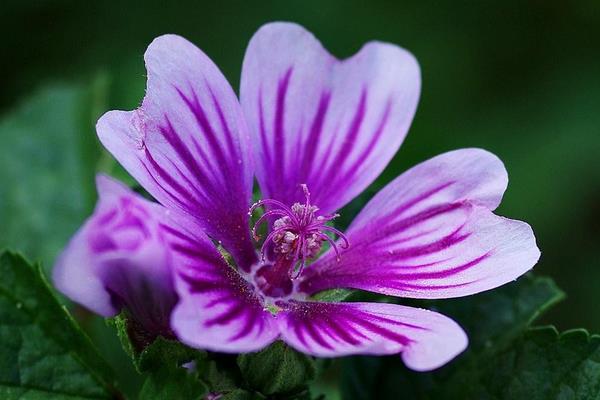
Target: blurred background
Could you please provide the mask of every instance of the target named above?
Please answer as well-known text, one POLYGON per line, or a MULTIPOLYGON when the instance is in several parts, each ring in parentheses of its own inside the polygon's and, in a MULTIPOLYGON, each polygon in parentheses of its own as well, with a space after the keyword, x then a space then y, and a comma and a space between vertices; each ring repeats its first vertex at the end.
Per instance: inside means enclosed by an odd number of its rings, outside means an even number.
MULTIPOLYGON (((421 101, 412 128, 399 153, 368 193, 375 191, 410 166, 444 151, 464 147, 481 147, 496 153, 504 162, 510 174, 510 185, 498 213, 532 224, 543 256, 535 272, 553 277, 569 297, 543 318, 563 330, 581 326, 600 333, 600 314, 597 304, 600 291, 600 7, 598 0, 560 1, 394 1, 264 1, 258 2, 142 1, 96 2, 2 0, 0 10, 0 247, 16 248, 50 270, 54 258, 93 207, 95 200, 93 177, 96 171, 106 171, 125 178, 112 159, 100 149, 93 128, 96 118, 108 109, 135 109, 143 97, 145 84, 143 52, 153 38, 164 33, 179 33, 194 42, 213 59, 237 91, 244 49, 253 32, 263 23, 276 20, 296 21, 310 30, 338 57, 351 56, 364 42, 375 39, 395 43, 414 53, 422 67, 423 87, 421 101)), ((82 314, 93 336, 106 337, 103 322, 82 314)))

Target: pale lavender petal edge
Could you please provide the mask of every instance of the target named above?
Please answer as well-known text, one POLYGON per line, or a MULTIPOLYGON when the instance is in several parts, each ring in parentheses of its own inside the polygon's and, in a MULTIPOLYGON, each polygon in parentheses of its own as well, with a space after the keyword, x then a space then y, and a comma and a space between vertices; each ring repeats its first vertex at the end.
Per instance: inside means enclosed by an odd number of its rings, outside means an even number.
POLYGON ((376 355, 384 355, 401 353, 402 359, 409 368, 419 371, 433 370, 445 364, 454 358, 466 348, 468 341, 466 334, 458 324, 444 315, 431 311, 391 304, 363 303, 341 303, 297 302, 288 305, 287 309, 278 315, 277 321, 284 341, 299 351, 319 357, 337 357, 355 354, 376 355))

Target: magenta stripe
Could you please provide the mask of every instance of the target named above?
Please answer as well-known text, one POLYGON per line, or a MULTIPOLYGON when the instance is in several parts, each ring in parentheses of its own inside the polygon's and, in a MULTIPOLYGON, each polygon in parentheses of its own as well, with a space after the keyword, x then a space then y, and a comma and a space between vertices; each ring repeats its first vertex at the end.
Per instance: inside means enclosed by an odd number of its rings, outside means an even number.
POLYGON ((168 194, 180 204, 185 206, 184 208, 189 210, 191 204, 184 203, 182 199, 192 200, 194 202, 198 201, 158 164, 152 156, 147 147, 144 150, 147 159, 152 167, 161 178, 163 180, 174 190, 176 191, 179 196, 174 196, 171 192, 166 190, 162 185, 160 185, 152 173, 146 168, 150 175, 159 186, 168 194))
POLYGON ((411 281, 425 279, 441 279, 446 278, 464 271, 472 267, 477 265, 489 257, 490 251, 480 256, 471 261, 455 267, 445 270, 433 272, 426 272, 407 274, 395 274, 395 279, 402 280, 407 280, 411 281))
POLYGON ((365 271, 346 273, 342 270, 340 274, 328 274, 327 278, 318 276, 309 278, 301 283, 300 290, 305 293, 312 294, 325 290, 336 288, 350 288, 361 289, 371 291, 375 287, 381 287, 381 283, 385 281, 385 288, 393 290, 403 291, 424 290, 430 290, 453 289, 467 286, 477 281, 477 280, 457 284, 437 285, 431 284, 421 285, 402 281, 394 282, 396 275, 392 270, 387 273, 374 273, 365 267, 365 271))
MULTIPOLYGON (((179 156, 190 173, 202 186, 206 190, 210 192, 209 196, 215 196, 214 185, 205 173, 205 169, 209 169, 212 173, 214 170, 208 158, 193 136, 189 136, 191 141, 198 153, 199 158, 203 160, 205 165, 202 168, 192 153, 175 130, 168 116, 164 115, 167 126, 161 126, 159 129, 167 141, 173 149, 179 156)), ((187 174, 185 174, 176 167, 173 160, 169 161, 177 168, 182 178, 185 179, 189 186, 193 188, 196 193, 200 193, 198 188, 187 178, 187 174)), ((213 173, 213 180, 221 178, 213 173)), ((207 198, 203 195, 204 199, 207 198)))
POLYGON ((274 159, 275 165, 272 166, 272 170, 270 171, 276 179, 276 186, 279 190, 284 187, 285 159, 285 129, 284 125, 285 119, 285 102, 293 69, 293 67, 290 67, 279 82, 277 87, 276 98, 275 113, 273 122, 274 144, 274 159))
POLYGON ((239 316, 244 314, 244 308, 245 308, 243 303, 235 303, 235 305, 231 307, 227 310, 218 316, 207 320, 204 322, 204 326, 208 328, 214 325, 225 325, 229 323, 233 320, 238 318, 239 316))
POLYGON ((159 225, 166 231, 170 234, 180 239, 188 242, 192 244, 196 244, 197 243, 196 239, 195 239, 172 227, 168 225, 163 224, 159 225))
POLYGON ((419 195, 413 199, 406 203, 399 205, 401 206, 393 211, 396 216, 401 215, 408 210, 414 206, 428 199, 443 190, 447 188, 456 183, 455 181, 449 181, 442 184, 419 195))
POLYGON ((407 291, 416 290, 426 290, 433 289, 437 290, 448 289, 453 289, 468 286, 478 281, 477 279, 473 281, 464 282, 456 284, 439 285, 423 284, 422 285, 416 284, 411 284, 404 282, 400 282, 396 284, 393 283, 389 286, 399 290, 409 290, 407 291))
POLYGON ((356 346, 360 344, 360 340, 356 339, 352 333, 358 332, 354 328, 345 323, 343 329, 333 317, 329 322, 329 327, 333 334, 335 335, 343 341, 351 345, 356 346))
POLYGON ((146 165, 145 160, 140 160, 142 163, 142 165, 148 176, 156 185, 163 192, 175 202, 183 209, 188 209, 188 205, 182 202, 179 198, 179 197, 174 195, 157 180, 152 171, 150 171, 149 167, 146 165))
MULTIPOLYGON (((366 114, 367 90, 365 86, 362 91, 359 101, 352 120, 345 135, 343 137, 343 142, 341 148, 336 151, 336 156, 333 161, 333 162, 328 165, 326 174, 317 176, 319 177, 317 187, 325 188, 329 188, 328 193, 336 186, 331 184, 331 182, 335 182, 335 178, 343 169, 344 165, 350 154, 354 146, 366 114)), ((334 137, 331 138, 332 142, 336 140, 334 137)))
MULTIPOLYGON (((233 342, 243 338, 249 335, 252 331, 254 326, 257 321, 257 316, 255 312, 251 312, 245 316, 245 322, 243 326, 233 336, 229 338, 228 342, 233 342)), ((263 321, 259 320, 257 325, 262 327, 262 322, 263 321)))
POLYGON ((198 277, 191 277, 187 275, 179 273, 180 277, 190 286, 190 291, 193 293, 221 292, 230 292, 230 287, 227 283, 220 281, 207 281, 198 279, 198 277))
POLYGON ((233 141, 233 135, 228 124, 223 111, 220 103, 215 95, 213 90, 208 81, 205 80, 205 84, 209 90, 211 95, 212 100, 216 110, 219 117, 220 124, 225 136, 227 143, 228 148, 227 149, 230 155, 237 155, 238 151, 233 141))
POLYGON ((221 168, 225 169, 224 174, 225 175, 230 172, 230 166, 227 159, 224 154, 217 137, 216 133, 211 125, 205 112, 194 90, 190 88, 192 95, 192 99, 188 98, 179 88, 176 88, 177 91, 187 105, 194 116, 206 139, 218 163, 221 168))
POLYGON ((222 303, 231 303, 232 301, 231 297, 228 294, 227 296, 223 296, 215 298, 203 305, 203 308, 208 309, 222 303))
MULTIPOLYGON (((377 239, 381 238, 393 233, 400 232, 407 228, 411 228, 432 218, 452 212, 463 207, 463 203, 458 202, 456 203, 451 203, 432 207, 406 218, 396 222, 389 224, 383 229, 378 229, 377 239)), ((369 227, 372 227, 372 223, 369 227)))
POLYGON ((330 350, 333 350, 333 346, 324 339, 321 335, 319 331, 323 327, 317 325, 323 321, 316 320, 311 321, 304 321, 304 326, 306 330, 309 335, 315 342, 321 346, 330 350), (319 330, 315 329, 318 326, 319 330))
POLYGON ((425 230, 415 234, 388 241, 379 242, 375 245, 381 245, 384 251, 394 247, 407 242, 429 235, 440 229, 438 227, 437 229, 425 230))
MULTIPOLYGON (((262 91, 260 88, 258 96, 258 108, 259 122, 260 144, 262 149, 263 167, 265 173, 269 174, 273 167, 272 164, 272 159, 269 146, 270 146, 267 136, 264 118, 263 100, 262 91)), ((262 194, 271 196, 273 191, 271 179, 266 179, 267 188, 261 188, 265 193, 262 194)))
MULTIPOLYGON (((317 109, 310 128, 309 134, 304 143, 304 151, 300 165, 300 179, 296 182, 303 183, 308 181, 307 179, 310 175, 311 170, 314 165, 316 151, 319 146, 323 129, 325 118, 330 104, 331 96, 330 92, 324 91, 321 95, 317 109)), ((299 146, 298 149, 303 148, 299 146)))
MULTIPOLYGON (((362 315, 361 316, 362 319, 372 320, 372 322, 379 322, 399 326, 418 330, 425 331, 430 331, 430 329, 420 326, 388 318, 382 316, 368 311, 360 310, 362 315)), ((359 318, 358 315, 355 317, 359 318)))
POLYGON ((355 323, 370 332, 394 341, 401 344, 405 346, 413 342, 414 341, 403 335, 394 332, 390 330, 375 324, 370 321, 348 313, 347 317, 355 323))
MULTIPOLYGON (((200 189, 196 184, 192 183, 185 173, 175 164, 174 160, 168 160, 169 165, 177 172, 179 178, 184 180, 187 185, 197 197, 193 200, 197 203, 202 203, 206 204, 215 196, 209 192, 208 195, 200 191, 200 189)), ((204 186, 205 190, 207 187, 205 184, 204 186)))
POLYGON ((192 143, 196 151, 200 158, 203 162, 203 166, 210 175, 211 178, 208 177, 208 174, 206 174, 208 181, 219 181, 222 177, 219 171, 215 169, 215 165, 211 163, 209 158, 204 150, 196 139, 195 137, 190 137, 192 143))
POLYGON ((377 143, 379 143, 381 136, 383 133, 389 117, 391 109, 391 100, 388 101, 377 128, 368 145, 356 159, 352 165, 344 174, 341 179, 339 177, 337 182, 344 183, 356 178, 354 178, 356 174, 370 156, 377 143))
POLYGON ((387 258, 397 261, 412 259, 446 250, 461 243, 471 235, 470 233, 458 234, 462 226, 460 228, 436 241, 425 245, 417 246, 396 250, 391 254, 384 254, 386 259, 387 258))
POLYGON ((219 256, 205 252, 203 249, 193 248, 180 244, 176 243, 172 243, 171 247, 174 251, 185 255, 192 258, 195 261, 203 261, 208 263, 214 267, 223 267, 223 260, 219 258, 219 256))
POLYGON ((103 214, 101 214, 97 221, 98 226, 104 226, 113 220, 114 218, 117 214, 118 210, 116 209, 111 209, 111 210, 103 214))
POLYGON ((294 331, 299 340, 307 349, 311 349, 312 347, 308 342, 305 337, 304 333, 304 329, 305 325, 299 321, 298 321, 294 319, 292 322, 294 331))
POLYGON ((180 136, 176 132, 172 125, 167 115, 165 115, 166 125, 159 128, 164 137, 178 155, 188 170, 201 180, 204 178, 204 173, 199 166, 187 147, 183 142, 180 136))
MULTIPOLYGON (((326 151, 322 153, 322 157, 316 170, 312 180, 316 183, 313 184, 318 187, 321 185, 322 173, 326 171, 327 167, 330 163, 330 161, 334 154, 335 153, 333 149, 336 142, 335 138, 339 136, 340 126, 342 121, 338 121, 331 135, 332 138, 327 145, 326 151)), ((314 196, 318 198, 318 193, 314 196)), ((320 200, 318 204, 322 204, 320 200)))

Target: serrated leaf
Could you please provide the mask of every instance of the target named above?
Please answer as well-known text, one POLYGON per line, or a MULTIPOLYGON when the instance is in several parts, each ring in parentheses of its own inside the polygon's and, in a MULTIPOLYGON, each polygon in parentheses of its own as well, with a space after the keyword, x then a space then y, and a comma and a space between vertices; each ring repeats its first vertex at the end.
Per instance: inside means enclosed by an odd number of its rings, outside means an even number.
POLYGON ((94 181, 95 165, 100 153, 94 131, 94 118, 103 109, 106 81, 101 77, 88 87, 80 85, 58 84, 43 88, 10 113, 0 117, 0 137, 2 141, 0 148, 0 195, 0 247, 12 248, 20 251, 37 261, 42 261, 45 268, 50 268, 57 254, 92 208, 95 197, 94 181))
POLYGON ((589 335, 585 330, 572 330, 560 334, 552 327, 532 329, 526 333, 510 347, 485 363, 478 364, 476 368, 462 370, 449 382, 436 392, 451 398, 493 400, 545 400, 549 399, 572 400, 593 400, 600 399, 600 335, 589 335))
POLYGON ((488 347, 498 347, 519 335, 540 315, 563 299, 565 295, 556 285, 553 280, 547 277, 538 277, 531 274, 522 277, 517 281, 494 290, 471 296, 434 302, 425 305, 426 308, 435 310, 453 318, 464 328, 469 336, 469 352, 478 352, 488 347))
POLYGON ((0 341, 0 399, 24 399, 67 398, 104 399, 113 398, 116 392, 113 386, 114 380, 112 371, 66 311, 58 302, 44 278, 39 267, 34 267, 27 263, 22 257, 6 251, 0 255, 0 341))
POLYGON ((415 302, 416 305, 435 310, 453 318, 465 329, 469 337, 469 349, 455 360, 439 370, 427 373, 416 373, 408 370, 402 363, 398 356, 380 357, 354 357, 344 360, 343 373, 343 399, 348 400, 366 400, 372 398, 391 398, 401 392, 404 399, 436 399, 432 392, 443 389, 446 382, 450 381, 457 372, 487 362, 489 357, 507 347, 526 330, 530 323, 544 311, 562 299, 564 295, 551 279, 529 275, 521 278, 517 281, 492 291, 457 299, 421 302, 415 302))
POLYGON ((281 341, 277 341, 267 348, 259 352, 239 355, 237 362, 242 375, 249 387, 265 395, 282 394, 292 394, 301 392, 307 388, 307 384, 315 378, 317 368, 314 360, 310 357, 296 351, 281 341))

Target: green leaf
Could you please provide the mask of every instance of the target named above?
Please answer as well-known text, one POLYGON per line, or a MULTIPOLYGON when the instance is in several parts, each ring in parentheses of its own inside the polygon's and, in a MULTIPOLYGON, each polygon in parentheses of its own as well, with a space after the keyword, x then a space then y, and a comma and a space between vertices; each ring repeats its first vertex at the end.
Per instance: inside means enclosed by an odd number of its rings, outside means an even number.
POLYGON ((472 296, 433 302, 424 305, 424 307, 440 312, 455 319, 467 331, 469 338, 469 349, 470 353, 482 351, 488 348, 497 348, 509 342, 524 331, 536 318, 563 299, 565 295, 556 285, 553 280, 547 277, 538 277, 528 273, 517 281, 497 289, 472 296))
POLYGON ((238 357, 238 364, 242 375, 249 387, 265 395, 299 393, 306 390, 307 384, 315 378, 317 368, 314 360, 310 357, 296 351, 279 340, 267 348, 257 353, 243 354, 238 357))
POLYGON ((34 259, 43 261, 44 268, 49 268, 58 253, 92 208, 95 197, 94 178, 95 166, 100 153, 94 130, 95 119, 104 107, 106 80, 101 76, 87 87, 81 85, 59 84, 44 88, 23 102, 18 108, 0 118, 0 136, 2 140, 0 152, 0 219, 2 226, 0 233, 0 247, 14 248, 34 259))
POLYGON ((485 363, 477 364, 476 368, 462 370, 437 393, 448 397, 466 399, 533 400, 559 399, 563 400, 600 399, 600 335, 590 335, 584 330, 572 330, 560 334, 552 327, 544 327, 530 330, 526 333, 510 347, 485 363))
POLYGON ((139 396, 139 400, 199 400, 203 399, 206 392, 206 388, 196 377, 192 371, 189 372, 180 366, 171 366, 159 368, 150 373, 143 386, 139 396))
POLYGON ((206 387, 199 379, 196 365, 205 361, 206 353, 188 347, 178 341, 166 339, 162 337, 149 338, 129 320, 124 312, 117 316, 108 320, 109 324, 115 327, 124 349, 130 356, 138 372, 147 376, 138 397, 141 400, 176 400, 201 399, 206 392, 206 387))
POLYGON ((234 356, 213 353, 209 353, 207 358, 203 363, 199 365, 199 375, 212 392, 229 392, 234 391, 242 386, 242 378, 234 356))
POLYGON ((159 337, 149 346, 143 350, 135 360, 136 365, 140 371, 147 374, 147 378, 143 385, 139 399, 158 400, 183 400, 202 399, 207 389, 198 378, 195 364, 203 360, 204 354, 175 341, 169 340, 159 337))
POLYGON ((332 302, 339 302, 343 301, 355 293, 353 290, 345 289, 331 289, 324 291, 320 292, 314 295, 313 298, 315 301, 332 302))
POLYGON ((0 337, 0 399, 56 399, 63 398, 108 399, 116 395, 113 373, 64 308, 58 302, 44 278, 39 267, 32 267, 21 256, 4 251, 0 256, 0 337))
POLYGON ((223 393, 219 400, 263 400, 267 398, 259 394, 240 389, 237 389, 230 392, 223 393))
POLYGON ((457 299, 415 302, 414 305, 435 310, 453 318, 466 330, 470 342, 468 350, 444 368, 428 373, 415 373, 405 368, 398 356, 382 357, 352 357, 344 360, 343 373, 343 399, 348 400, 379 398, 387 398, 401 391, 405 399, 425 399, 434 398, 431 393, 440 388, 445 388, 444 384, 452 379, 459 371, 477 367, 488 362, 489 358, 506 348, 527 329, 530 323, 543 312, 562 299, 564 295, 551 279, 527 275, 512 283, 492 291, 457 299))

